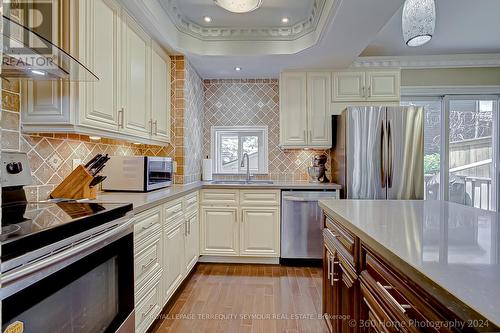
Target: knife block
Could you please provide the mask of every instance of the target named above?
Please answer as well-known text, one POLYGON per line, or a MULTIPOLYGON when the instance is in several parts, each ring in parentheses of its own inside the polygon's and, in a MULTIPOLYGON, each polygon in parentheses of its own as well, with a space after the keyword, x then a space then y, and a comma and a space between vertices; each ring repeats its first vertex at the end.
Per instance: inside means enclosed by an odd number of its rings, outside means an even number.
POLYGON ((97 187, 90 188, 90 184, 94 178, 86 169, 83 165, 80 165, 68 176, 51 192, 50 197, 53 198, 78 199, 96 199, 97 195, 97 187))

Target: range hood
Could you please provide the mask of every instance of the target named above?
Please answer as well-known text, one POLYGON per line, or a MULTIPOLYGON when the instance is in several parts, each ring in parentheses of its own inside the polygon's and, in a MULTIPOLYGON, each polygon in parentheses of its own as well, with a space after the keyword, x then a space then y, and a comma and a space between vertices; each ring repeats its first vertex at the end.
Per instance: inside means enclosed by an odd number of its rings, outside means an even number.
POLYGON ((63 50, 32 30, 10 19, 9 17, 3 16, 3 48, 2 71, 0 76, 5 79, 38 80, 54 80, 91 82, 100 80, 97 76, 79 61, 63 50))

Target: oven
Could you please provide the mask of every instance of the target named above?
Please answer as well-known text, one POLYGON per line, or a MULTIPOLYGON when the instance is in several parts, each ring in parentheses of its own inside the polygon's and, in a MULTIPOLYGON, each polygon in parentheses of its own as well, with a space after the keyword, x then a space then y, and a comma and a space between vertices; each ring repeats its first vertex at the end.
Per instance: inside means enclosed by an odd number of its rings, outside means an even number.
POLYGON ((133 332, 135 324, 134 319, 133 230, 134 219, 130 214, 123 217, 43 247, 2 263, 2 273, 0 295, 2 302, 2 331, 29 332, 69 332, 82 333, 105 332, 133 332))
POLYGON ((127 191, 146 192, 170 186, 173 180, 173 162, 172 158, 164 157, 136 156, 112 156, 103 171, 103 175, 106 176, 102 186, 103 190, 110 191, 127 191))

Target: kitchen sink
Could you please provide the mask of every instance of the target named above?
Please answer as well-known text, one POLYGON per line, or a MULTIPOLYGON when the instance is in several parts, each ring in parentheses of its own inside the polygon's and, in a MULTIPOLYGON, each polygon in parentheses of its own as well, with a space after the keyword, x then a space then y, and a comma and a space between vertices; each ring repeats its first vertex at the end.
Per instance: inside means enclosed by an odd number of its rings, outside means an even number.
POLYGON ((212 181, 211 184, 218 185, 237 185, 239 184, 244 185, 249 184, 247 185, 256 184, 274 184, 274 182, 273 181, 263 180, 252 180, 248 181, 242 180, 218 180, 216 181, 212 181))

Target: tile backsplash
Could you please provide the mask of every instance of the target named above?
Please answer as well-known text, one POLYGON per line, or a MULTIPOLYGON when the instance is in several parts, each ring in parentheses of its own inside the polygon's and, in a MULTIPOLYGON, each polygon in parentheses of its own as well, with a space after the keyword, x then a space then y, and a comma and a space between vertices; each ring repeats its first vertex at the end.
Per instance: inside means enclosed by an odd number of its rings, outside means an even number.
MULTIPOLYGON (((280 129, 279 112, 279 81, 275 79, 260 79, 226 80, 204 80, 205 98, 205 108, 203 134, 203 146, 204 156, 210 155, 211 137, 211 126, 268 126, 269 158, 268 175, 260 175, 255 178, 285 181, 303 181, 308 180, 307 167, 311 165, 312 156, 323 153, 330 157, 329 151, 299 150, 282 150, 279 146, 280 129)), ((218 179, 227 179, 240 178, 240 176, 213 176, 218 179)), ((330 170, 327 175, 330 179, 330 170)))

